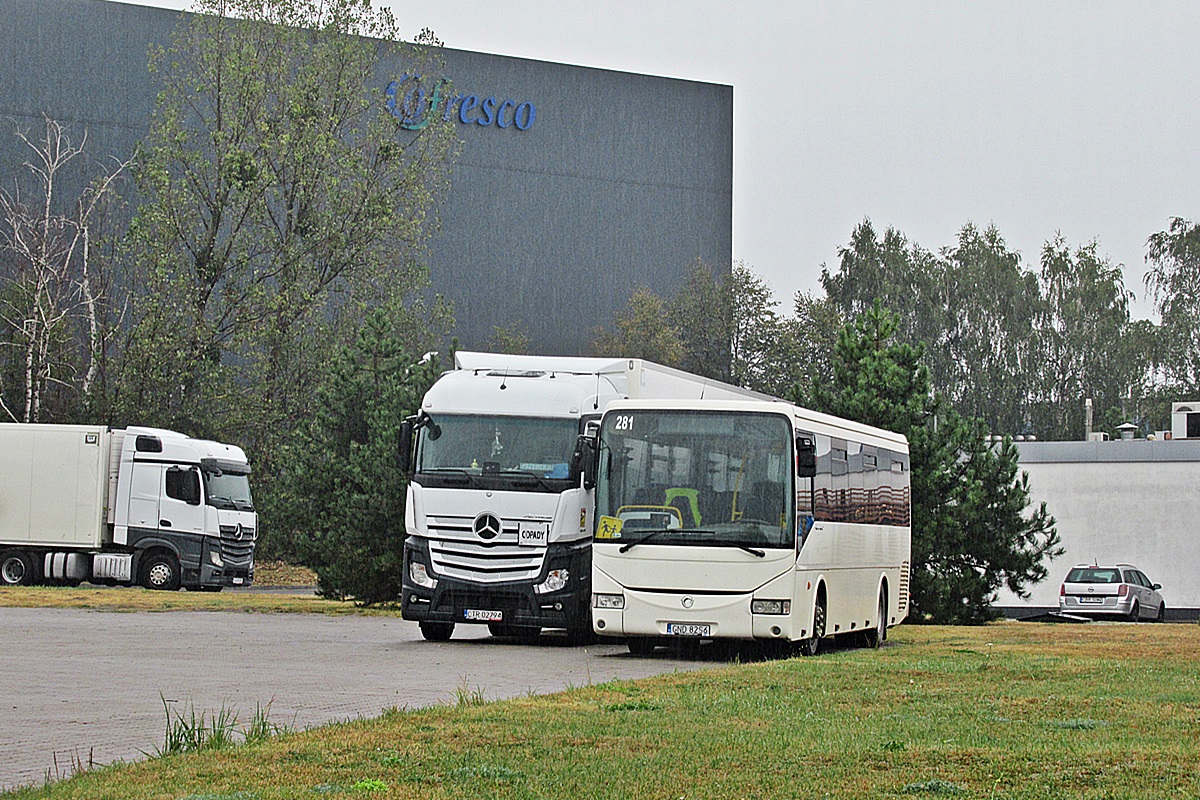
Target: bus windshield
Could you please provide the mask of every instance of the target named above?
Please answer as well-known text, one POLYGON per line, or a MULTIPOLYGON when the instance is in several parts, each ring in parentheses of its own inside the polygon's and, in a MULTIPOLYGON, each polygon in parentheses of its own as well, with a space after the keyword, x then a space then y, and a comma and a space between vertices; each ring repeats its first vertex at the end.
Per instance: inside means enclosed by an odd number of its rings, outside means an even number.
POLYGON ((578 431, 578 421, 570 418, 541 418, 489 415, 443 414, 431 416, 421 428, 416 467, 418 472, 476 475, 522 475, 545 479, 568 479, 569 464, 578 431))
POLYGON ((629 546, 644 541, 659 545, 759 548, 794 548, 794 496, 791 422, 784 416, 767 413, 651 410, 617 411, 605 416, 600 433, 600 463, 596 493, 596 541, 619 541, 629 546))

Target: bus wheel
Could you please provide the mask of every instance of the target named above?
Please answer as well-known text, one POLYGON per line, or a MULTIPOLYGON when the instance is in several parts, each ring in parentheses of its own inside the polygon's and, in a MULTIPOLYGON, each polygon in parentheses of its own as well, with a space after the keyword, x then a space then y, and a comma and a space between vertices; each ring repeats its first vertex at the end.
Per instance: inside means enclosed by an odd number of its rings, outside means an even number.
POLYGON ((631 638, 627 640, 627 647, 632 655, 640 657, 646 657, 652 654, 656 646, 656 642, 651 638, 631 638))
POLYGON ((448 641, 451 637, 455 627, 454 623, 447 623, 427 621, 423 621, 419 623, 420 631, 424 639, 430 641, 441 642, 448 641))
POLYGON ((823 601, 817 604, 814 610, 813 634, 810 638, 801 640, 799 649, 802 656, 815 656, 820 652, 821 642, 825 635, 826 623, 826 609, 823 601))
POLYGON ((873 649, 878 649, 886 638, 887 628, 887 598, 886 589, 881 588, 878 602, 876 626, 872 630, 864 631, 864 635, 867 646, 873 649))

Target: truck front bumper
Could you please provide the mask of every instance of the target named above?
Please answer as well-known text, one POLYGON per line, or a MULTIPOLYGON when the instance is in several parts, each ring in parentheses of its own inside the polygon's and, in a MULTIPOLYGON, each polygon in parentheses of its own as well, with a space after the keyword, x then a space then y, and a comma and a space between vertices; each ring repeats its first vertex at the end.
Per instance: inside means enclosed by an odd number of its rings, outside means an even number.
POLYGON ((409 536, 404 549, 402 615, 405 620, 463 624, 485 623, 516 627, 560 628, 571 631, 591 628, 589 602, 591 581, 590 566, 590 542, 586 540, 566 544, 550 545, 541 574, 533 580, 497 583, 479 583, 432 573, 427 540, 409 536), (535 587, 544 583, 552 570, 566 569, 569 575, 566 586, 556 591, 538 592, 535 587), (436 585, 431 587, 418 585, 412 580, 412 563, 422 564, 436 585))

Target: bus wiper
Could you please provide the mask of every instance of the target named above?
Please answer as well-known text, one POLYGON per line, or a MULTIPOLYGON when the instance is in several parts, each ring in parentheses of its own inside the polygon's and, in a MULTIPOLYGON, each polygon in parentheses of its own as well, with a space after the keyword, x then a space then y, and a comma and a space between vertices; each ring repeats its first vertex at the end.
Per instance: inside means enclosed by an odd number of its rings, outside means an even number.
POLYGON ((735 544, 733 545, 752 555, 762 558, 766 555, 765 551, 748 546, 744 544, 735 544))
POLYGON ((619 548, 618 552, 623 553, 635 546, 643 543, 663 533, 681 534, 692 533, 713 533, 714 531, 706 529, 690 528, 685 529, 675 528, 662 528, 650 532, 636 540, 632 540, 626 543, 619 548))

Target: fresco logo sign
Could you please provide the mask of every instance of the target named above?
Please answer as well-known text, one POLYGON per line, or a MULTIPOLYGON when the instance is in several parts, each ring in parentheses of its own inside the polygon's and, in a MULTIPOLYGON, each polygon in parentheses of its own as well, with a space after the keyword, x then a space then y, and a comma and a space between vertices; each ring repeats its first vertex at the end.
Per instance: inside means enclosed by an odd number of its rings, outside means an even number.
POLYGON ((428 94, 422 82, 423 76, 416 74, 405 74, 400 79, 392 81, 386 87, 386 104, 389 112, 399 119, 402 128, 415 131, 424 129, 440 113, 442 120, 449 120, 455 114, 460 124, 498 127, 502 129, 513 127, 520 131, 528 131, 536 121, 536 107, 531 101, 499 100, 493 96, 483 97, 473 94, 452 93, 448 78, 439 79, 428 94))

